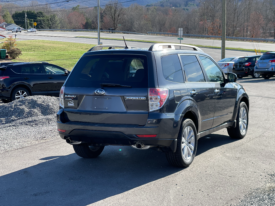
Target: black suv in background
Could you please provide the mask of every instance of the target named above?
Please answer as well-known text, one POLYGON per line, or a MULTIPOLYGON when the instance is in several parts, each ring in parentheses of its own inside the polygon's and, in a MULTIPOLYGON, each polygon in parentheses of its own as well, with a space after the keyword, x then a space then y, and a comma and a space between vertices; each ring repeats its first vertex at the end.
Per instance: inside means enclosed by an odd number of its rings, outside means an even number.
POLYGON ((233 73, 238 74, 236 75, 240 78, 245 77, 250 75, 254 78, 256 78, 260 77, 260 74, 254 72, 254 68, 256 63, 261 56, 262 55, 254 55, 256 56, 251 56, 243 57, 239 58, 238 61, 234 64, 233 69, 233 73))
POLYGON ((44 62, 36 62, 32 63, 4 63, 0 65, 0 99, 5 103, 17 99, 23 98, 30 95, 45 95, 58 96, 60 89, 65 81, 68 75, 68 71, 58 66, 44 62))
POLYGON ((248 127, 249 98, 243 87, 235 82, 237 78, 235 74, 229 72, 227 80, 219 67, 213 59, 199 48, 187 45, 156 44, 151 46, 149 50, 134 49, 106 50, 99 50, 97 46, 83 55, 70 74, 60 92, 60 109, 57 115, 57 127, 60 135, 67 143, 72 144, 77 155, 84 158, 94 158, 100 155, 106 145, 127 145, 137 149, 147 149, 151 147, 157 147, 163 151, 171 165, 179 167, 188 167, 192 162, 196 154, 198 143, 198 139, 226 127, 230 137, 240 139, 245 137, 248 127))

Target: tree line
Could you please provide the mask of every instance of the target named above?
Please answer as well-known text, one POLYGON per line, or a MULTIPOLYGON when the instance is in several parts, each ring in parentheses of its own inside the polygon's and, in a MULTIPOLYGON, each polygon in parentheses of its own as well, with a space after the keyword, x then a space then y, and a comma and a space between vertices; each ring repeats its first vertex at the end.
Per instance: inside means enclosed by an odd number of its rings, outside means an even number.
MULTIPOLYGON (((125 7, 116 0, 112 0, 107 4, 100 8, 101 18, 101 29, 107 30, 111 28, 116 30, 136 32, 162 32, 177 33, 178 28, 183 28, 184 34, 217 35, 221 35, 221 12, 222 0, 196 0, 196 4, 190 4, 186 7, 169 7, 164 5, 177 5, 178 0, 174 0, 169 3, 170 0, 162 1, 158 4, 143 6, 137 4, 133 4, 129 7, 125 7)), ((275 0, 226 0, 227 4, 227 36, 260 38, 275 38, 275 0)), ((26 11, 28 27, 33 27, 33 22, 37 22, 37 28, 44 29, 97 29, 97 7, 87 8, 76 6, 70 9, 52 9, 48 5, 41 6, 36 2, 32 2, 26 11)), ((0 10, 0 23, 4 21, 11 23, 13 22, 25 28, 25 8, 14 4, 3 4, 0 10)))

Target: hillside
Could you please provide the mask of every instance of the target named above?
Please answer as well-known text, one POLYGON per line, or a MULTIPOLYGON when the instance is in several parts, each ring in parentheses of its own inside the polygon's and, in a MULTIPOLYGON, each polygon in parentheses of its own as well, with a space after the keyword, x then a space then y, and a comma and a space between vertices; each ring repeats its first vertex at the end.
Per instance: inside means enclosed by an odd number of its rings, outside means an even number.
POLYGON ((161 0, 161 1, 151 4, 146 5, 149 6, 154 6, 167 7, 184 8, 197 7, 199 4, 200 0, 161 0))

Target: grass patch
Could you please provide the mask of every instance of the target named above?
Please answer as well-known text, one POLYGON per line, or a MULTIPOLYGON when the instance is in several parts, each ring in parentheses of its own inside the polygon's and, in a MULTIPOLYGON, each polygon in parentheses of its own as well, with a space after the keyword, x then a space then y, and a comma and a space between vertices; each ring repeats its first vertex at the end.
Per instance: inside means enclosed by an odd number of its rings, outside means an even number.
MULTIPOLYGON (((128 39, 125 40, 128 41, 134 42, 151 43, 169 43, 174 44, 176 43, 166 42, 155 41, 145 40, 128 39)), ((251 49, 236 48, 230 47, 226 47, 226 50, 233 50, 240 51, 255 52, 255 50, 251 49)), ((221 47, 213 46, 209 46, 201 45, 189 44, 195 46, 202 48, 219 49, 221 49, 221 47)), ((106 40, 112 40, 123 41, 123 39, 119 38, 107 38, 103 37, 103 39, 101 36, 101 39, 106 40)), ((76 38, 84 38, 97 39, 97 37, 92 37, 80 36, 76 36, 76 38)), ((261 50, 261 53, 268 52, 265 50, 261 50)))
POLYGON ((28 40, 26 41, 17 41, 17 47, 22 51, 22 55, 17 59, 15 61, 31 62, 36 61, 45 61, 62 67, 66 69, 71 70, 82 55, 92 47, 95 45, 82 44, 82 43, 59 42, 58 41, 36 40, 28 40))

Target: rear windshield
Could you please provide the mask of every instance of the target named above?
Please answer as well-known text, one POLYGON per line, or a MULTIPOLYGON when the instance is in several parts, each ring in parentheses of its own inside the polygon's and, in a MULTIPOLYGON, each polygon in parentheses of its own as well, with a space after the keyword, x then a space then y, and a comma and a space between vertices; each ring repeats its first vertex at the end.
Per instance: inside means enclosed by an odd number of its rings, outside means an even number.
POLYGON ((226 58, 219 61, 220 62, 229 62, 234 60, 234 58, 226 58))
POLYGON ((250 58, 244 57, 240 58, 235 62, 238 63, 244 63, 245 62, 250 58))
POLYGON ((148 79, 147 60, 145 56, 133 55, 95 55, 93 56, 88 56, 82 57, 74 68, 70 76, 67 81, 65 86, 70 87, 100 87, 102 83, 110 83, 130 86, 133 87, 144 88, 148 87, 148 79))
POLYGON ((266 53, 262 55, 260 59, 261 60, 275 59, 275 53, 266 53))

